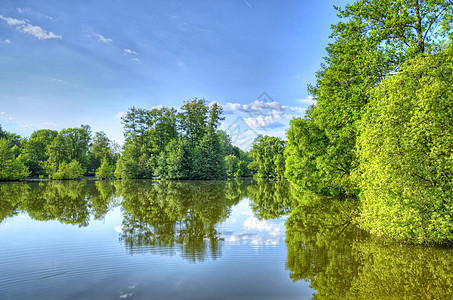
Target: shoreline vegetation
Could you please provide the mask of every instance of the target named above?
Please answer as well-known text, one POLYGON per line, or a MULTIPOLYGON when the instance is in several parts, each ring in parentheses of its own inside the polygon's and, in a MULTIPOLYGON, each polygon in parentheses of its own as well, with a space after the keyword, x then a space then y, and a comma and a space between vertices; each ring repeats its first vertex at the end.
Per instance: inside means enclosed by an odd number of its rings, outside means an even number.
POLYGON ((77 179, 84 175, 95 176, 101 179, 130 178, 178 180, 216 180, 236 177, 285 178, 299 191, 334 199, 353 198, 360 201, 360 213, 355 220, 360 227, 377 236, 415 244, 453 244, 453 28, 453 2, 445 0, 430 0, 407 2, 383 0, 359 0, 343 8, 336 7, 340 21, 332 26, 331 43, 326 47, 327 54, 316 76, 316 83, 307 88, 317 102, 308 109, 305 117, 291 120, 286 140, 268 136, 257 136, 249 153, 233 145, 229 136, 217 127, 223 119, 221 105, 194 98, 184 102, 180 109, 161 107, 150 110, 132 107, 123 118, 125 143, 121 150, 102 131, 92 134, 88 125, 59 131, 39 130, 26 139, 0 129, 0 180, 15 180, 33 176, 47 176, 50 180, 77 179))
POLYGON ((223 107, 214 102, 209 106, 206 100, 194 98, 185 102, 180 109, 161 107, 150 110, 132 107, 122 119, 124 126, 125 143, 122 148, 110 141, 104 132, 97 132, 93 135, 88 125, 56 131, 45 129, 36 131, 27 139, 0 129, 0 181, 26 180, 74 180, 87 176, 99 179, 147 179, 180 180, 217 180, 248 177, 283 178, 285 167, 284 152, 285 142, 279 138, 267 136, 257 136, 250 152, 245 152, 233 145, 227 133, 217 128, 223 119, 223 107))

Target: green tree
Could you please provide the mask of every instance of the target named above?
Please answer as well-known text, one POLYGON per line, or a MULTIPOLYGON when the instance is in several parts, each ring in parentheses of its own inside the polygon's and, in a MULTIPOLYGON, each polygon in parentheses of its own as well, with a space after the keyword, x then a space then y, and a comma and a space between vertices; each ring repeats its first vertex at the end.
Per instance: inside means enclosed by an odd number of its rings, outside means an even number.
POLYGON ((236 169, 233 175, 234 175, 234 177, 238 178, 250 176, 250 173, 247 167, 247 165, 245 161, 243 160, 241 160, 237 162, 236 169))
POLYGON ((222 179, 226 177, 226 169, 222 149, 219 138, 213 131, 209 131, 202 139, 199 144, 195 149, 194 156, 192 171, 192 178, 197 179, 222 179))
POLYGON ((228 178, 229 177, 233 177, 235 173, 237 170, 237 166, 239 162, 239 160, 236 156, 229 154, 231 155, 229 155, 225 157, 224 158, 226 166, 226 170, 228 178))
POLYGON ((336 195, 341 192, 340 187, 346 185, 341 181, 349 181, 349 177, 343 176, 349 172, 346 166, 337 161, 327 153, 329 144, 329 140, 324 131, 311 120, 306 119, 293 119, 290 124, 290 128, 287 134, 288 138, 288 142, 286 150, 286 169, 285 176, 297 187, 320 194, 329 195, 336 195), (334 165, 326 163, 326 160, 331 161, 336 161, 334 165))
POLYGON ((71 162, 67 163, 63 161, 59 164, 57 172, 53 174, 52 179, 78 179, 84 175, 86 171, 77 160, 72 160, 71 162))
POLYGON ((166 164, 166 173, 165 177, 168 179, 191 179, 192 175, 193 163, 193 150, 190 146, 186 139, 180 138, 172 141, 167 145, 166 150, 167 155, 165 162, 163 161, 161 162, 166 164))
POLYGON ((399 73, 385 80, 376 91, 362 123, 358 151, 360 159, 360 169, 358 179, 362 192, 361 199, 363 204, 362 225, 373 233, 411 241, 417 243, 433 242, 440 243, 453 241, 453 183, 453 60, 453 51, 450 46, 446 51, 435 55, 425 55, 409 61, 403 66, 399 73))
POLYGON ((21 179, 29 175, 28 169, 21 159, 15 155, 15 149, 18 147, 11 142, 11 141, 4 138, 0 138, 0 180, 16 180, 21 179))
POLYGON ((286 142, 276 137, 265 136, 259 135, 254 141, 250 154, 253 159, 257 164, 257 176, 263 178, 269 178, 284 177, 284 163, 282 167, 282 161, 284 161, 284 151, 286 146, 286 142))
POLYGON ((89 152, 89 169, 90 169, 89 173, 93 173, 96 170, 101 166, 101 162, 104 158, 107 159, 108 163, 112 164, 116 163, 111 147, 112 143, 107 136, 103 131, 99 132, 96 132, 91 142, 89 152))
POLYGON ((79 175, 78 172, 82 171, 86 172, 88 165, 88 153, 91 133, 89 126, 83 125, 79 128, 70 128, 60 131, 48 147, 46 153, 48 159, 45 164, 46 170, 50 178, 56 178, 55 175, 57 174, 58 179, 70 179, 62 177, 63 174, 72 174, 67 172, 68 165, 71 164, 71 170, 75 172, 71 176, 71 180, 75 176, 79 177, 85 173, 79 175), (65 166, 60 171, 60 164, 64 162, 65 166), (71 161, 76 161, 80 166, 80 168, 74 163, 71 161))
POLYGON ((45 163, 49 157, 46 151, 48 147, 52 142, 55 137, 57 136, 58 132, 54 130, 45 129, 41 130, 38 130, 32 133, 30 137, 26 143, 23 149, 21 154, 25 164, 29 169, 32 176, 46 175, 45 167, 45 163))
POLYGON ((125 178, 156 178, 177 179, 217 179, 225 177, 225 170, 223 156, 234 148, 231 144, 231 139, 223 132, 216 129, 223 119, 222 115, 223 111, 222 106, 216 103, 209 105, 205 99, 194 99, 184 102, 179 113, 173 108, 162 107, 151 110, 132 108, 123 118, 126 142, 123 148, 123 154, 117 165, 118 170, 114 176, 125 178))
POLYGON ((89 126, 83 125, 79 128, 70 128, 62 130, 59 134, 64 138, 69 156, 67 159, 68 161, 74 160, 78 161, 85 169, 88 165, 88 154, 91 137, 91 134, 89 126))
POLYGON ((101 165, 100 166, 96 171, 95 176, 100 179, 112 179, 114 175, 114 170, 113 172, 114 166, 109 163, 108 159, 104 157, 101 161, 101 165))
MULTIPOLYGON (((452 12, 452 3, 445 0, 413 1, 367 0, 359 0, 347 6, 343 9, 337 8, 342 21, 332 26, 333 43, 328 45, 325 61, 317 75, 316 85, 309 87, 309 91, 317 101, 307 114, 306 120, 315 124, 311 127, 318 127, 321 135, 309 136, 303 139, 316 139, 322 137, 319 144, 313 143, 314 149, 308 149, 307 153, 299 153, 299 169, 293 168, 291 176, 304 186, 312 186, 312 182, 321 177, 327 172, 332 179, 315 188, 335 194, 357 195, 357 189, 351 180, 351 174, 359 164, 354 149, 358 133, 358 126, 372 89, 387 76, 397 71, 403 62, 407 59, 423 53, 435 51, 451 32, 450 23, 452 12), (325 151, 318 151, 323 145, 327 138, 325 151), (311 174, 303 174, 307 169, 313 169, 311 174), (312 159, 317 161, 314 169, 312 159)), ((289 145, 299 141, 289 139, 289 145)))
POLYGON ((185 101, 181 108, 182 112, 178 114, 179 124, 180 128, 190 143, 194 143, 201 140, 207 131, 207 127, 209 108, 206 101, 207 100, 194 98, 187 101, 185 101))

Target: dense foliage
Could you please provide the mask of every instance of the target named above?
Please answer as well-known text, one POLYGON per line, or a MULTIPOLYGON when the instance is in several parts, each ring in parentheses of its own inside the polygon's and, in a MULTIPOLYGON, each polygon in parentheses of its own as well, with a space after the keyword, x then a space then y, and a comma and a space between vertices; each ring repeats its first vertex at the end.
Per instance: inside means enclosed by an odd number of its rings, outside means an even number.
POLYGON ((47 176, 51 179, 76 179, 86 175, 94 175, 96 171, 101 178, 112 178, 113 166, 120 155, 116 151, 116 146, 107 137, 104 132, 96 132, 92 139, 90 127, 84 124, 80 128, 72 128, 64 129, 59 132, 52 130, 45 129, 34 131, 28 139, 24 139, 19 136, 0 129, 0 180, 15 180, 22 179, 28 176, 37 177, 47 176))
POLYGON ((362 221, 364 227, 375 233, 418 242, 438 242, 453 241, 453 93, 453 52, 451 48, 436 55, 427 55, 408 61, 397 74, 385 80, 376 91, 362 122, 358 153, 360 158, 360 186, 362 191, 363 209, 362 221))
POLYGON ((360 0, 343 8, 337 8, 341 21, 332 27, 333 42, 328 45, 325 61, 317 75, 317 82, 308 88, 317 101, 308 111, 305 118, 292 120, 288 136, 288 145, 286 151, 286 177, 297 187, 320 194, 359 197, 362 203, 361 226, 375 233, 418 243, 435 242, 441 243, 453 241, 451 178, 451 97, 451 51, 448 45, 452 38, 453 3, 444 0, 406 1, 374 0, 360 0))
POLYGON ((317 75, 316 85, 308 87, 317 102, 309 111, 303 121, 293 121, 288 136, 287 178, 302 187, 317 192, 334 195, 356 195, 359 191, 351 179, 351 175, 358 165, 358 160, 355 150, 357 137, 359 133, 358 125, 370 99, 370 91, 386 77, 398 71, 401 65, 405 60, 421 54, 439 50, 439 44, 447 39, 451 33, 450 22, 452 14, 452 2, 443 0, 409 1, 371 0, 359 0, 343 9, 337 8, 342 21, 332 26, 332 43, 328 45, 325 61, 317 75))
POLYGON ((204 100, 195 98, 183 103, 179 111, 173 108, 164 107, 156 108, 151 110, 135 108, 131 108, 123 118, 126 142, 123 148, 123 156, 117 161, 115 176, 119 178, 150 178, 173 179, 221 179, 234 176, 241 177, 247 175, 246 162, 241 162, 246 159, 239 148, 233 146, 230 139, 226 133, 218 129, 220 122, 223 118, 223 107, 214 102, 210 105, 204 100))
POLYGON ((285 141, 278 138, 265 135, 266 136, 259 135, 254 141, 250 152, 250 156, 254 159, 252 163, 253 167, 249 167, 256 170, 257 177, 262 178, 283 178, 285 170, 285 159, 284 152, 286 145, 285 141))

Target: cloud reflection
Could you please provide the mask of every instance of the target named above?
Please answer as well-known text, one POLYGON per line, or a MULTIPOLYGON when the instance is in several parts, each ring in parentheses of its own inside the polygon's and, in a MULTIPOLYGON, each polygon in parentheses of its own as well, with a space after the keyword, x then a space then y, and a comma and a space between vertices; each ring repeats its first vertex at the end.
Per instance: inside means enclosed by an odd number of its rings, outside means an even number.
POLYGON ((250 216, 243 222, 242 227, 237 233, 233 232, 224 233, 222 236, 227 243, 231 245, 250 245, 271 246, 278 245, 284 241, 285 233, 284 223, 272 221, 273 220, 260 220, 254 216, 252 212, 241 212, 241 215, 246 215, 250 216))

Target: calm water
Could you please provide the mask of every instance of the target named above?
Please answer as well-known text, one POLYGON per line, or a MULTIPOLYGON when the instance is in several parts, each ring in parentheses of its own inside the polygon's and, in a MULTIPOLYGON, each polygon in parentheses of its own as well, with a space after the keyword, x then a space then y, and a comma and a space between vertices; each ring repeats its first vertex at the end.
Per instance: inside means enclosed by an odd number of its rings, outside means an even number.
POLYGON ((357 212, 357 203, 350 201, 335 201, 297 193, 284 182, 180 182, 118 181, 112 182, 73 181, 46 183, 0 183, 0 299, 308 299, 312 298, 327 299, 453 299, 453 251, 449 249, 418 247, 388 243, 371 237, 352 224, 357 212))

